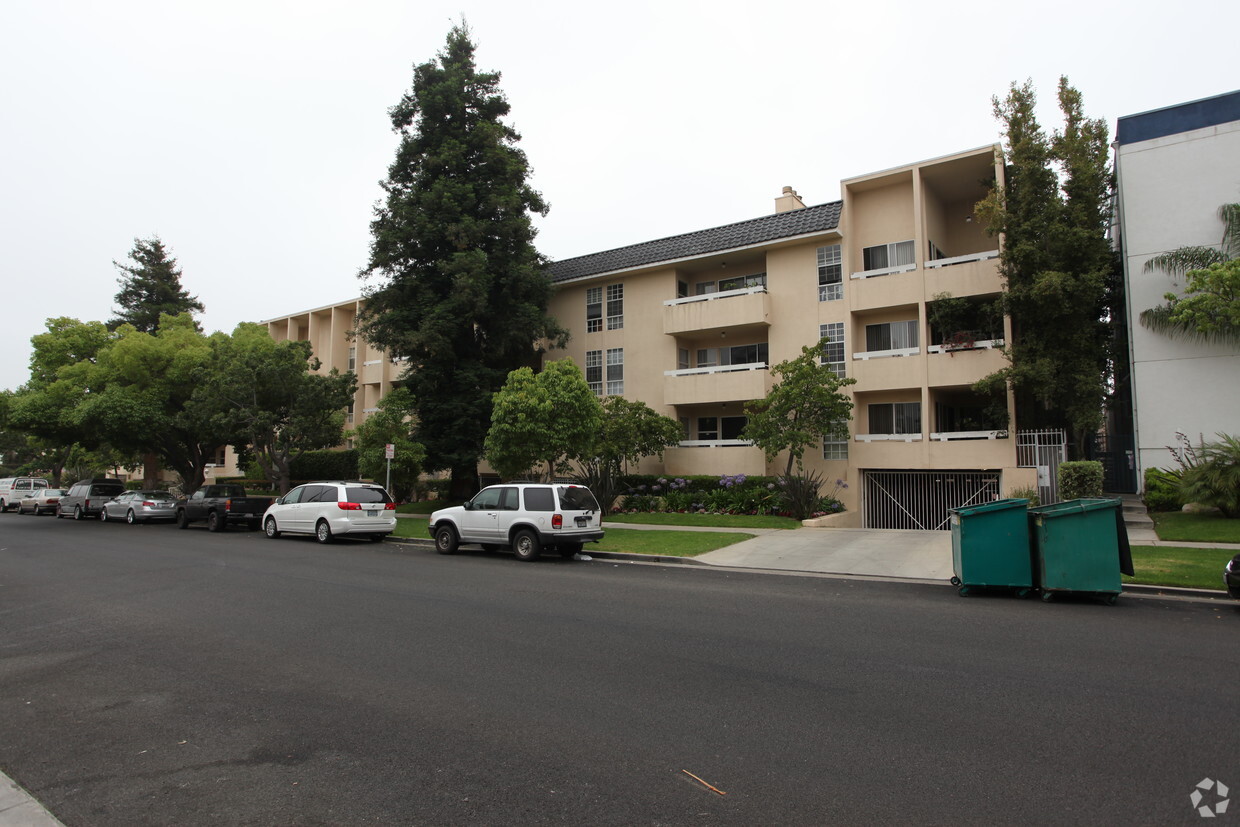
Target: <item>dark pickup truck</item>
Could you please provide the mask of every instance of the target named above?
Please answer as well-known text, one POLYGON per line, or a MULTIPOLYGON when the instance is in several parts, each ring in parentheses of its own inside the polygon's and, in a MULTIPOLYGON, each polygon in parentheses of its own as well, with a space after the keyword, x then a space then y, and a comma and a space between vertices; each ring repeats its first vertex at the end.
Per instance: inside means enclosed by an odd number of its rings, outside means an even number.
POLYGON ((243 486, 235 484, 205 485, 178 505, 175 517, 178 527, 184 529, 194 522, 205 520, 210 531, 223 531, 228 525, 243 524, 252 531, 260 528, 263 514, 272 502, 270 497, 247 496, 243 486))

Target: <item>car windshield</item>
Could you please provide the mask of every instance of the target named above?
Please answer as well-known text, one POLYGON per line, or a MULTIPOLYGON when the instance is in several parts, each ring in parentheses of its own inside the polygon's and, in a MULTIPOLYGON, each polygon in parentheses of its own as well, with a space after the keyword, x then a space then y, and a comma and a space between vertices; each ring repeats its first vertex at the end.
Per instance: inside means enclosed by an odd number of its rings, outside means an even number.
POLYGON ((578 510, 599 511, 599 506, 591 491, 587 487, 577 486, 559 486, 558 493, 560 501, 564 510, 578 510))
POLYGON ((152 500, 167 501, 175 499, 168 492, 162 491, 147 491, 145 492, 141 492, 141 497, 145 500, 152 500))
POLYGON ((353 503, 387 503, 392 501, 384 489, 375 487, 346 488, 347 501, 353 503))
POLYGON ((64 495, 64 490, 60 489, 41 489, 42 494, 49 497, 54 496, 60 496, 64 495))

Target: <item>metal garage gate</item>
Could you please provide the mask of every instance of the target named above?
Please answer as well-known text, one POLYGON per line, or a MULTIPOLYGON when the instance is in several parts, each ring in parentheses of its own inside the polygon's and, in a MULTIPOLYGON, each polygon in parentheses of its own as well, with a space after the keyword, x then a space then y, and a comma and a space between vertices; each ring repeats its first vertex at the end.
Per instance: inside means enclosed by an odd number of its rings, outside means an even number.
POLYGON ((992 501, 999 498, 1000 476, 998 471, 926 471, 922 470, 892 471, 865 470, 863 474, 863 513, 865 528, 931 530, 949 530, 950 509, 992 501))

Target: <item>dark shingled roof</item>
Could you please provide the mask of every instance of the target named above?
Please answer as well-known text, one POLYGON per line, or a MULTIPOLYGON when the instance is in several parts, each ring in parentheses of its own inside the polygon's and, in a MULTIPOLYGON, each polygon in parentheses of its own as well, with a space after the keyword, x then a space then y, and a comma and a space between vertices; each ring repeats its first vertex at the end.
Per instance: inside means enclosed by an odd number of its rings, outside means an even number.
POLYGON ((806 234, 837 229, 843 202, 836 201, 685 234, 553 262, 547 269, 552 282, 562 282, 593 275, 719 252, 806 234))

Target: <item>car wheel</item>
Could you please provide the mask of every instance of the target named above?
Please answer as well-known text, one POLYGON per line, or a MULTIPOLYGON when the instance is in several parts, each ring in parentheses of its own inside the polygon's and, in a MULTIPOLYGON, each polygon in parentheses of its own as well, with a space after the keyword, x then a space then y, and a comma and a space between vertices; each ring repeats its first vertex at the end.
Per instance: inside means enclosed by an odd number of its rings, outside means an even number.
POLYGON ((5 500, 0 499, 0 513, 4 513, 8 511, 8 506, 5 500))
POLYGON ((126 516, 126 522, 130 525, 134 525, 137 521, 135 513, 132 509, 128 509, 126 516))
POLYGON ((176 522, 179 529, 187 529, 189 526, 189 521, 185 509, 181 509, 176 512, 176 522))
POLYGON ((459 538, 454 528, 450 525, 442 525, 436 529, 435 536, 435 545, 437 553, 448 555, 453 554, 458 550, 459 544, 459 538))
POLYGON ((582 543, 560 543, 557 547, 561 557, 570 558, 582 551, 582 543))
POLYGON ((210 511, 207 516, 207 527, 209 531, 216 532, 223 531, 225 526, 225 522, 216 511, 210 511))
POLYGON ((108 522, 108 513, 106 507, 104 507, 100 510, 98 519, 102 522, 108 522))
POLYGON ((333 538, 330 526, 325 520, 321 520, 316 524, 315 533, 315 537, 320 544, 328 544, 332 542, 333 538))
POLYGON ((541 552, 541 544, 537 536, 529 530, 521 530, 516 535, 513 542, 513 549, 516 557, 523 561, 532 561, 538 558, 541 552))
POLYGON ((61 509, 58 504, 55 509, 54 514, 55 518, 58 519, 62 518, 63 514, 61 509))
POLYGON ((84 519, 84 517, 80 506, 75 505, 73 510, 72 517, 75 521, 80 521, 84 519))
POLYGON ((277 529, 277 524, 274 517, 268 517, 264 525, 264 529, 265 535, 269 538, 274 539, 279 537, 281 532, 277 529))

